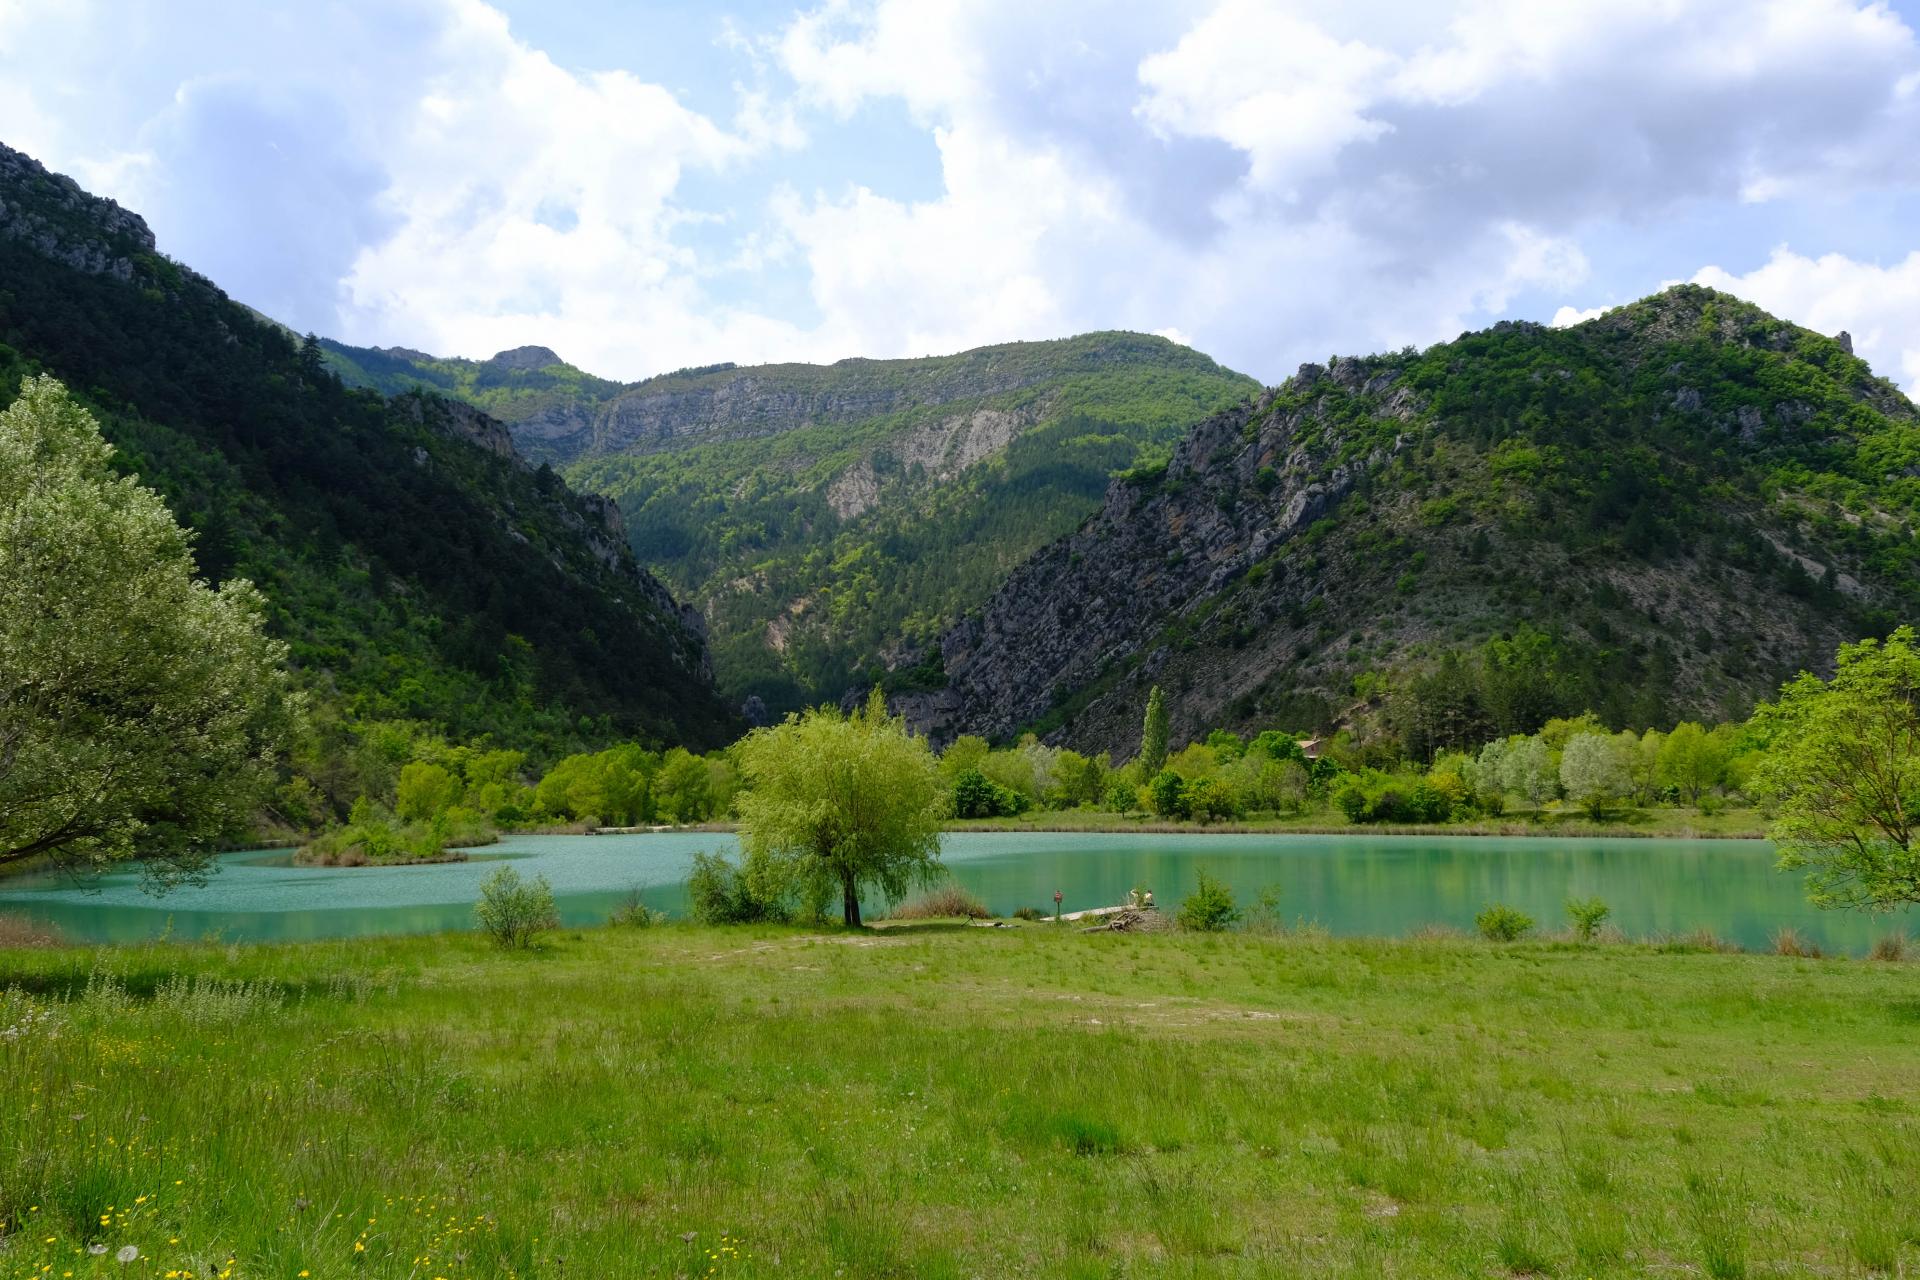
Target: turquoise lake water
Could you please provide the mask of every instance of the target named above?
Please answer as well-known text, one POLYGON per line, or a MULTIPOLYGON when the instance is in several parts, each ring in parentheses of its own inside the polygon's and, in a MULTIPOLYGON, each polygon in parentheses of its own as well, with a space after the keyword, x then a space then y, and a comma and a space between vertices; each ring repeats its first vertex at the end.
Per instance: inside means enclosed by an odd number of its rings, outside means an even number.
MULTIPOLYGON (((1495 900, 1519 906, 1548 927, 1559 927, 1566 897, 1600 895, 1614 907, 1614 923, 1634 936, 1707 927, 1748 947, 1763 947, 1776 929, 1789 924, 1833 950, 1862 953, 1874 937, 1908 920, 1817 911, 1806 904, 1799 877, 1775 870, 1772 847, 1761 841, 1197 834, 965 833, 947 836, 944 856, 955 877, 1001 914, 1025 905, 1049 910, 1057 888, 1066 911, 1121 902, 1131 886, 1146 885, 1169 908, 1191 889, 1201 867, 1228 883, 1244 902, 1277 885, 1286 918, 1318 922, 1338 934, 1400 935, 1432 923, 1469 929, 1480 906, 1495 900)), ((136 872, 117 872, 89 888, 47 875, 0 882, 0 909, 48 920, 76 941, 134 941, 157 937, 287 940, 470 928, 479 882, 500 860, 549 878, 566 924, 598 923, 633 889, 656 908, 684 911, 684 877, 696 850, 734 850, 733 836, 708 833, 660 833, 623 836, 521 836, 475 852, 469 862, 392 868, 298 868, 286 850, 228 854, 208 883, 155 898, 143 892, 136 872)))

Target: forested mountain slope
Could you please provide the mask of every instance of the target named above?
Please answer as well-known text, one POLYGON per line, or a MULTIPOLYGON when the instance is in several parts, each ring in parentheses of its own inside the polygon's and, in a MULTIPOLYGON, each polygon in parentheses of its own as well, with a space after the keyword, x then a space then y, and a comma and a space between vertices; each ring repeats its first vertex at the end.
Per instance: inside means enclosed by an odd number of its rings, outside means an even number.
POLYGON ((1426 350, 1305 366, 1281 388, 1200 422, 1181 440, 1168 465, 1114 481, 1098 514, 1019 568, 983 611, 901 662, 940 676, 897 702, 938 737, 973 731, 1003 738, 1030 727, 1080 747, 1133 752, 1148 686, 1167 688, 1176 740, 1215 725, 1323 727, 1385 713, 1431 721, 1416 738, 1434 745, 1535 727, 1520 721, 1592 708, 1617 725, 1739 712, 1797 670, 1827 665, 1837 644, 1920 614, 1920 413, 1838 340, 1798 328, 1728 296, 1686 285, 1565 330, 1512 322, 1426 350))
POLYGON ((324 708, 348 714, 423 718, 461 736, 491 731, 520 746, 626 734, 705 745, 729 735, 734 722, 714 694, 700 624, 631 558, 616 510, 520 460, 500 424, 464 405, 417 393, 395 398, 344 388, 320 357, 230 299, 204 278, 160 255, 143 220, 0 146, 0 394, 10 398, 23 375, 44 370, 61 378, 94 409, 126 468, 162 492, 179 517, 196 530, 199 565, 213 579, 244 574, 262 586, 302 673, 324 708))
POLYGON ((701 606, 709 621, 720 682, 732 697, 760 696, 772 711, 839 697, 849 686, 884 674, 883 656, 904 643, 924 642, 990 596, 1016 564, 1096 510, 1111 474, 1163 453, 1190 421, 1257 392, 1258 384, 1183 346, 1149 335, 1109 332, 1056 341, 1003 344, 938 358, 690 369, 611 391, 539 347, 504 353, 484 362, 439 360, 416 353, 328 347, 342 375, 389 388, 432 384, 501 415, 529 456, 551 458, 576 483, 618 501, 640 560, 701 606))

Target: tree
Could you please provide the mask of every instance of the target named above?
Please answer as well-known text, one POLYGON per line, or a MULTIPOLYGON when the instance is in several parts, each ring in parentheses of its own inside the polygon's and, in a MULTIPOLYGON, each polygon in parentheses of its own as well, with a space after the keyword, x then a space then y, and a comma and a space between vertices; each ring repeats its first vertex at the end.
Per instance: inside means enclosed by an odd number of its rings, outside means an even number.
POLYGON ((92 871, 140 852, 152 883, 160 887, 204 869, 211 843, 239 831, 265 793, 277 750, 287 741, 300 707, 285 670, 286 647, 264 632, 264 600, 248 581, 232 578, 216 590, 195 579, 190 540, 157 494, 111 471, 112 452, 90 414, 51 376, 27 379, 18 400, 0 416, 0 774, 0 865, 44 855, 70 870, 92 871))
POLYGON ((1169 739, 1169 721, 1163 693, 1156 684, 1150 690, 1144 718, 1142 742, 1139 755, 1138 772, 1141 778, 1151 778, 1161 770, 1167 758, 1169 739))
POLYGON ((1673 787, 1693 804, 1698 806, 1702 792, 1722 782, 1727 764, 1726 736, 1708 732, 1700 723, 1682 722, 1662 741, 1656 761, 1656 775, 1661 785, 1673 787))
POLYGON ((712 812, 711 772, 706 761, 682 748, 677 747, 668 751, 652 782, 652 795, 658 814, 671 822, 682 823, 705 820, 712 812))
POLYGON ((1920 655, 1912 627, 1902 627, 1881 643, 1870 639, 1841 647, 1831 682, 1805 673, 1783 687, 1779 701, 1758 711, 1753 721, 1770 742, 1753 776, 1753 786, 1780 806, 1771 830, 1783 868, 1808 870, 1809 897, 1817 906, 1885 909, 1920 900, 1920 729, 1920 655))
POLYGON ((1163 769, 1155 775, 1147 785, 1154 814, 1163 817, 1177 817, 1186 815, 1186 780, 1171 770, 1163 769))
POLYGON ((397 816, 406 821, 428 821, 456 804, 461 799, 461 783, 451 771, 437 764, 416 761, 406 765, 401 769, 397 783, 395 809, 397 816))
POLYGON ((830 884, 840 890, 845 924, 861 925, 859 892, 867 884, 878 888, 892 901, 902 896, 912 882, 929 883, 941 873, 939 827, 947 796, 936 761, 924 740, 909 734, 902 719, 888 717, 883 697, 877 690, 864 709, 849 715, 825 707, 789 716, 781 725, 752 731, 737 749, 745 791, 739 801, 741 845, 750 859, 763 858, 791 881, 816 891, 830 884))
POLYGON ((1563 752, 1560 772, 1562 785, 1569 798, 1581 804, 1596 820, 1634 791, 1634 786, 1629 748, 1613 735, 1587 731, 1568 738, 1563 752))

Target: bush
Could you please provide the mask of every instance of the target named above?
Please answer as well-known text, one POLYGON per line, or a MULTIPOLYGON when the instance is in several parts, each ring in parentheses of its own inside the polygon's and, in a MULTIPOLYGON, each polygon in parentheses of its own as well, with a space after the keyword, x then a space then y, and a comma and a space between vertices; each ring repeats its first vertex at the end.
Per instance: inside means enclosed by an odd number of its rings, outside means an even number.
POLYGON ((1047 914, 1039 909, 1028 906, 1022 906, 1013 912, 1013 919, 1030 922, 1044 920, 1049 918, 1047 914))
POLYGON ((1481 935, 1490 941, 1503 942, 1513 942, 1523 937, 1533 929, 1535 923, 1533 919, 1517 909, 1500 902, 1487 905, 1476 917, 1476 925, 1481 935))
POLYGON ((1350 822, 1359 823, 1366 817, 1368 806, 1368 798, 1364 789, 1358 781, 1349 781, 1337 791, 1334 797, 1334 803, 1350 822))
POLYGON ((51 926, 20 915, 0 915, 0 949, 51 947, 61 945, 62 938, 58 930, 51 926))
POLYGON ((1896 931, 1877 938, 1872 944, 1868 954, 1871 960, 1896 963, 1906 960, 1910 949, 1910 943, 1904 933, 1896 931))
POLYGON ((1227 929, 1240 919, 1241 913, 1237 907, 1231 890, 1205 870, 1198 872, 1198 884, 1194 892, 1183 900, 1176 917, 1181 928, 1193 931, 1212 932, 1227 929))
POLYGON ((737 924, 787 921, 789 912, 777 896, 755 885, 753 876, 720 853, 698 852, 695 856, 688 883, 691 917, 702 924, 737 924))
POLYGON ((973 894, 956 883, 949 883, 935 888, 917 898, 905 902, 890 910, 885 918, 899 920, 948 918, 987 919, 991 914, 984 904, 973 894))
POLYGON ((1138 788, 1124 776, 1116 776, 1108 785, 1105 797, 1105 806, 1109 811, 1122 814, 1132 812, 1137 808, 1138 788))
POLYGON ((500 866, 482 883, 480 900, 476 905, 476 915, 480 925, 498 945, 508 949, 524 949, 530 947, 540 932, 558 927, 558 914, 550 885, 543 875, 526 882, 511 866, 500 866))
POLYGON ((608 921, 609 925, 636 928, 648 928, 665 923, 668 917, 665 912, 652 908, 643 901, 640 890, 636 888, 630 890, 610 914, 608 921))
POLYGON ((1568 899, 1565 904, 1566 914, 1578 939, 1583 942, 1592 942, 1600 927, 1611 914, 1610 907, 1597 896, 1585 899, 1568 899))

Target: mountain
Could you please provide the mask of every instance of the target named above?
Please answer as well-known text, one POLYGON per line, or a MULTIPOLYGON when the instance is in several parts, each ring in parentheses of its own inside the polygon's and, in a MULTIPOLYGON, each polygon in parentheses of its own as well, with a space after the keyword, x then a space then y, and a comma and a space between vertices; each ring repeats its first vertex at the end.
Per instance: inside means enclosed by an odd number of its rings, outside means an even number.
POLYGON ((213 579, 247 575, 268 594, 274 628, 289 640, 303 679, 325 707, 344 715, 419 718, 462 736, 491 732, 516 745, 560 744, 624 734, 703 746, 725 740, 736 724, 715 695, 700 620, 633 560, 616 507, 525 463, 501 423, 464 403, 414 389, 394 397, 346 387, 322 365, 322 355, 230 299, 206 279, 159 254, 143 220, 0 145, 0 395, 11 398, 22 376, 44 370, 61 378, 93 408, 124 466, 163 494, 179 518, 196 530, 199 567, 213 579))
POLYGON ((1828 339, 1705 288, 1683 286, 1564 330, 1511 322, 1428 349, 1304 366, 1284 385, 1193 425, 1165 465, 1114 480, 1097 515, 1020 566, 980 612, 895 662, 939 676, 894 701, 937 738, 968 731, 1005 739, 1027 728, 1082 748, 1133 753, 1149 685, 1168 691, 1175 742, 1215 726, 1325 728, 1385 716, 1438 718, 1458 737, 1533 728, 1518 721, 1592 708, 1617 725, 1740 712, 1798 669, 1821 669, 1839 644, 1920 613, 1920 412, 1854 355, 1845 335, 1828 339))
POLYGON ((1193 419, 1254 394, 1258 384, 1181 345, 1148 335, 1108 332, 1055 341, 1004 344, 942 357, 683 370, 613 390, 556 359, 508 352, 481 363, 333 346, 343 376, 390 388, 428 382, 506 419, 521 450, 562 467, 571 481, 617 500, 639 558, 702 608, 708 619, 721 687, 733 698, 755 698, 773 711, 840 697, 849 686, 882 677, 901 688, 920 678, 910 671, 888 672, 884 656, 904 643, 922 643, 987 599, 1016 565, 1096 509, 1112 473, 1160 456, 1193 419))

